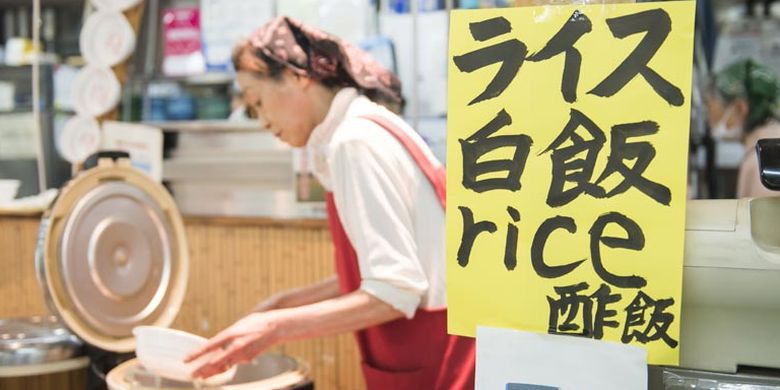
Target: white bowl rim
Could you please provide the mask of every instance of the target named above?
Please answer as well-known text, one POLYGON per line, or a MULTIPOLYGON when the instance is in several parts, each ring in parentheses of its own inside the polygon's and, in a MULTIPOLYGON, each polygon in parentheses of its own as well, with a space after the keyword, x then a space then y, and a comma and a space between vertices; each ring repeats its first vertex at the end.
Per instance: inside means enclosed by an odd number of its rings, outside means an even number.
MULTIPOLYGON (((170 334, 174 334, 205 344, 209 340, 204 337, 184 331, 160 326, 144 325, 133 327, 133 335, 138 339, 138 334, 147 331, 157 332, 170 334)), ((235 365, 226 371, 205 380, 204 383, 210 386, 220 386, 232 380, 237 371, 237 365, 235 365)), ((143 365, 140 356, 137 356, 139 362, 143 365)))
POLYGON ((180 330, 159 326, 145 325, 140 326, 133 327, 133 334, 137 339, 139 332, 144 332, 145 330, 156 331, 161 331, 167 333, 171 333, 179 335, 184 337, 188 337, 192 339, 196 339, 199 341, 208 341, 208 339, 204 337, 195 334, 180 330))

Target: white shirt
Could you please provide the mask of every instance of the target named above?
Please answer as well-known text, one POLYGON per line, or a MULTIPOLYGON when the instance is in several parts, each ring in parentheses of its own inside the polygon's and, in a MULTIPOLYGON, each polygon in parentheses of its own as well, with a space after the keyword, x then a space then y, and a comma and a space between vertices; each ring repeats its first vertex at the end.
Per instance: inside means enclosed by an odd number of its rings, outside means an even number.
POLYGON ((361 95, 354 88, 346 88, 338 92, 324 121, 313 130, 307 145, 313 157, 313 171, 328 191, 332 191, 341 222, 348 237, 357 254, 362 281, 360 289, 387 303, 412 318, 417 308, 435 309, 446 307, 445 264, 445 237, 444 212, 432 186, 408 152, 389 132, 377 124, 360 116, 370 114, 381 115, 394 123, 419 145, 434 166, 441 166, 420 136, 399 117, 361 95))

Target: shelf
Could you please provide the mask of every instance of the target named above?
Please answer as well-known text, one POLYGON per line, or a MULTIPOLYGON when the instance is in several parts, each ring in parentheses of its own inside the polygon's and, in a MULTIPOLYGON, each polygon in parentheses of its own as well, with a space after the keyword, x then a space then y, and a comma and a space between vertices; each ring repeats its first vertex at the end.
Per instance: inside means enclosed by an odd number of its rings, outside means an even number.
POLYGON ((260 127, 257 121, 238 121, 216 120, 196 120, 194 121, 171 121, 149 122, 142 122, 141 124, 159 128, 164 131, 173 132, 212 133, 236 133, 259 132, 266 132, 267 130, 260 127))
POLYGON ((185 77, 182 81, 188 84, 195 85, 219 85, 228 84, 232 83, 235 78, 235 75, 228 73, 206 73, 201 75, 185 77))
MULTIPOLYGON (((84 3, 84 0, 41 0, 41 7, 56 6, 62 6, 83 7, 84 3)), ((32 0, 2 0, 0 3, 0 9, 8 7, 14 7, 23 6, 32 7, 32 0)))
POLYGON ((0 115, 17 114, 23 113, 27 113, 32 114, 33 110, 31 106, 26 106, 28 107, 14 107, 16 108, 10 110, 6 110, 0 109, 0 115))
POLYGON ((29 64, 11 65, 4 63, 0 63, 0 69, 20 69, 27 68, 31 70, 33 65, 29 64))
POLYGON ((175 76, 161 75, 151 82, 176 82, 191 85, 226 85, 232 83, 235 79, 235 74, 227 72, 208 72, 203 74, 188 76, 175 76))

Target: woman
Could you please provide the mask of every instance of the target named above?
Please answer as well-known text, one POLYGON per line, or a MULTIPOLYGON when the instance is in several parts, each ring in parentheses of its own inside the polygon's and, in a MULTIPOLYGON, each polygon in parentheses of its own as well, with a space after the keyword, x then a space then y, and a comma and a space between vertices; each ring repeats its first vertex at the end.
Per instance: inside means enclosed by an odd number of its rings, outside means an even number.
POLYGON ((376 101, 398 111, 402 106, 399 81, 365 53, 336 38, 283 16, 268 23, 235 50, 234 61, 244 101, 265 127, 290 146, 309 148, 314 156, 313 171, 328 191, 329 220, 336 251, 337 278, 269 299, 259 309, 215 336, 206 346, 189 357, 189 361, 216 350, 209 362, 195 370, 195 377, 209 377, 237 363, 246 362, 276 343, 351 331, 355 332, 363 363, 363 371, 368 389, 466 389, 474 386, 474 340, 447 335, 444 248, 444 170, 422 140, 404 121, 376 101))
POLYGON ((737 197, 777 196, 777 194, 761 185, 755 148, 757 141, 764 138, 780 138, 780 125, 777 112, 780 95, 780 82, 772 70, 751 60, 737 62, 715 75, 714 92, 708 100, 708 109, 713 138, 720 140, 741 140, 744 147, 744 153, 738 174, 737 197))

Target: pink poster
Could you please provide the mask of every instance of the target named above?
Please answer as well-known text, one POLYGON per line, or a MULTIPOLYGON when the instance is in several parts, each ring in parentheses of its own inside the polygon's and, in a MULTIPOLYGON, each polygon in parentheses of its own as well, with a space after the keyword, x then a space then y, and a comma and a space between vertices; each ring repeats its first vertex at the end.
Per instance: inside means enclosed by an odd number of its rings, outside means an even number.
POLYGON ((201 48, 200 10, 196 7, 187 7, 183 8, 169 8, 164 10, 162 18, 163 22, 163 73, 169 76, 183 76, 203 73, 205 69, 205 62, 201 48))

